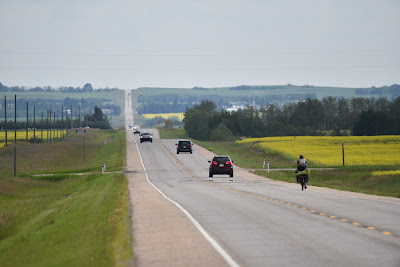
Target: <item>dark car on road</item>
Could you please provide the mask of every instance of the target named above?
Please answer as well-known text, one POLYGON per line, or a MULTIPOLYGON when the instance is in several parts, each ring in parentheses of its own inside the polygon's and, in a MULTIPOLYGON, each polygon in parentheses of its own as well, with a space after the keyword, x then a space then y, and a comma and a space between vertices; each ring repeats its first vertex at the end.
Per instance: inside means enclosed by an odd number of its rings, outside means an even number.
POLYGON ((144 142, 148 142, 147 141, 152 143, 153 139, 151 138, 153 137, 151 133, 143 133, 141 134, 140 135, 140 143, 144 142))
POLYGON ((177 146, 177 154, 179 154, 181 152, 190 152, 191 155, 192 153, 192 147, 193 143, 189 140, 181 140, 176 144, 177 146))
POLYGON ((226 174, 231 176, 229 177, 233 177, 233 164, 232 166, 233 161, 231 160, 229 156, 222 155, 220 156, 214 156, 212 160, 213 161, 207 161, 210 163, 209 170, 209 177, 213 177, 214 174, 226 174))

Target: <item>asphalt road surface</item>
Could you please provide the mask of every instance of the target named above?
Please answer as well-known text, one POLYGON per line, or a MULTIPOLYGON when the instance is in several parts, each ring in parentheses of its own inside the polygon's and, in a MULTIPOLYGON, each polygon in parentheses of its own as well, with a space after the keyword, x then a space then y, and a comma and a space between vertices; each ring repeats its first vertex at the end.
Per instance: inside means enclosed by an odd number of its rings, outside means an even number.
POLYGON ((386 198, 381 200, 371 199, 360 194, 339 194, 310 187, 302 192, 299 185, 274 182, 254 175, 236 168, 232 178, 227 175, 216 175, 212 178, 208 177, 208 160, 211 160, 209 152, 197 146, 193 149, 193 154, 185 153, 176 154, 176 140, 162 140, 156 139, 152 142, 139 143, 138 137, 134 136, 150 183, 151 183, 170 199, 181 205, 234 260, 227 265, 257 266, 400 266, 400 205, 397 199, 386 198))

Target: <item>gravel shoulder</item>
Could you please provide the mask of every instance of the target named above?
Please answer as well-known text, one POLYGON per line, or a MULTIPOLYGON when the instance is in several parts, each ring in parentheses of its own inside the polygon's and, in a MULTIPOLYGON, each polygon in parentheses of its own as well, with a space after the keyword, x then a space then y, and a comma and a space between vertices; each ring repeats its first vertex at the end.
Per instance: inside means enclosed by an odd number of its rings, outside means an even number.
MULTIPOLYGON (((128 198, 130 205, 130 215, 132 223, 132 249, 134 256, 135 266, 227 266, 226 262, 203 236, 182 211, 164 197, 148 182, 145 169, 143 167, 137 145, 134 137, 128 128, 126 138, 127 144, 126 148, 127 164, 126 175, 128 179, 128 183, 129 193, 128 198)), ((130 109, 128 100, 126 103, 126 110, 130 109)), ((154 132, 154 138, 158 138, 158 133, 154 132)), ((127 117, 130 112, 126 112, 127 117)), ((133 121, 126 121, 129 122, 133 124, 133 121)))

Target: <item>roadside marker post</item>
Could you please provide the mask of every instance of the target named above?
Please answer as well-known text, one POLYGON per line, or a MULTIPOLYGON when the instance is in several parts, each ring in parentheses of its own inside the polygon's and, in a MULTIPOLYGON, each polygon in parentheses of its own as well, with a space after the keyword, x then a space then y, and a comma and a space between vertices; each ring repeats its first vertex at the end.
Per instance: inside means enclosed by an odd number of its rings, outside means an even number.
POLYGON ((103 164, 104 168, 104 172, 106 172, 106 163, 104 162, 103 164))
POLYGON ((268 172, 269 174, 269 161, 268 159, 267 166, 268 172))
POLYGON ((263 170, 265 167, 265 163, 266 159, 264 157, 263 164, 263 170))
POLYGON ((102 174, 104 174, 104 164, 102 164, 102 174))

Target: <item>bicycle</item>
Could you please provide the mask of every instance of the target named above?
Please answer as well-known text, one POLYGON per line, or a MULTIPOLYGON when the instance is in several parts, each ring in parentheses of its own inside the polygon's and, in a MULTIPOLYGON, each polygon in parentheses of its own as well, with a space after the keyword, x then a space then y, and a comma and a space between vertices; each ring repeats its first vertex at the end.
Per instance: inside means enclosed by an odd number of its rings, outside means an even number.
POLYGON ((306 170, 296 173, 295 174, 297 181, 297 183, 300 183, 303 190, 307 188, 306 183, 308 182, 309 178, 310 171, 307 168, 306 170))

